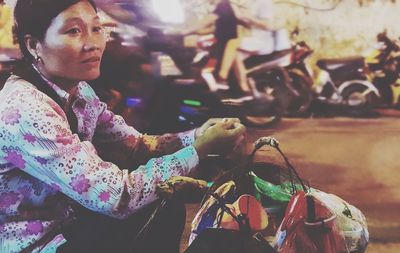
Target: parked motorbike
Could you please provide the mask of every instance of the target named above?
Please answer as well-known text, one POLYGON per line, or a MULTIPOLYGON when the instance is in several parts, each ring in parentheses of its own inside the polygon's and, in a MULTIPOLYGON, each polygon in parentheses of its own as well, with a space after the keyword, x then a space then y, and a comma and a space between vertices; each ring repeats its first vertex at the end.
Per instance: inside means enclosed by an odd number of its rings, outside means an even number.
MULTIPOLYGON (((275 79, 280 87, 285 87, 289 94, 283 102, 285 103, 284 108, 287 115, 302 115, 308 112, 309 109, 313 100, 313 94, 311 88, 313 84, 312 71, 306 62, 308 57, 312 54, 313 50, 303 41, 293 42, 289 49, 277 51, 267 55, 258 55, 249 57, 245 63, 248 73, 249 81, 256 83, 258 89, 268 93, 268 87, 264 86, 275 82, 270 79, 275 79), (257 65, 258 61, 262 64, 257 65)), ((291 34, 291 41, 294 41, 300 30, 296 29, 291 34)))
MULTIPOLYGON (((308 113, 314 99, 314 95, 312 89, 313 84, 314 84, 312 68, 308 65, 308 58, 312 55, 313 51, 308 44, 304 41, 299 41, 294 43, 292 47, 292 51, 291 64, 285 68, 288 72, 291 79, 292 86, 299 92, 300 96, 296 99, 292 105, 292 111, 295 111, 297 115, 303 115, 308 113)), ((299 32, 296 28, 292 33, 292 41, 297 36, 299 32)))
POLYGON ((373 109, 377 102, 377 98, 380 98, 380 93, 374 84, 368 79, 368 75, 366 67, 365 58, 356 56, 358 57, 354 57, 331 59, 321 59, 317 61, 317 65, 321 70, 317 78, 317 83, 315 91, 317 95, 317 100, 321 105, 336 106, 337 109, 342 110, 349 115, 358 116, 364 115, 368 113, 373 109))
POLYGON ((377 35, 378 46, 366 59, 366 64, 368 65, 369 77, 379 91, 381 95, 379 103, 382 106, 400 108, 400 47, 398 43, 392 40, 387 36, 386 32, 382 32, 377 35))

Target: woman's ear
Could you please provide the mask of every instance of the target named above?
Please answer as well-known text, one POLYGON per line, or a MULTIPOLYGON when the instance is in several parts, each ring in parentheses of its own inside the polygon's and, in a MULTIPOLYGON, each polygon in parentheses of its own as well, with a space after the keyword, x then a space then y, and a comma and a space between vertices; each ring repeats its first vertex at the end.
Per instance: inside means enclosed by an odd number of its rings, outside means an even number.
POLYGON ((37 39, 30 35, 25 35, 24 40, 25 45, 27 49, 34 59, 37 59, 35 58, 39 57, 38 52, 38 47, 39 43, 38 39, 37 39))

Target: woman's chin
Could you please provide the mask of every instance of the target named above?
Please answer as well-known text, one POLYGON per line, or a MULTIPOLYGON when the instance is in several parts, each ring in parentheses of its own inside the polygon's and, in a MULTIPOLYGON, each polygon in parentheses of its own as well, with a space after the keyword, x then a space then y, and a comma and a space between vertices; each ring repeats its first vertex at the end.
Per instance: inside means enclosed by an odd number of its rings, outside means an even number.
POLYGON ((82 79, 83 80, 89 81, 94 80, 98 78, 99 78, 100 74, 100 71, 94 71, 92 72, 86 73, 82 79))

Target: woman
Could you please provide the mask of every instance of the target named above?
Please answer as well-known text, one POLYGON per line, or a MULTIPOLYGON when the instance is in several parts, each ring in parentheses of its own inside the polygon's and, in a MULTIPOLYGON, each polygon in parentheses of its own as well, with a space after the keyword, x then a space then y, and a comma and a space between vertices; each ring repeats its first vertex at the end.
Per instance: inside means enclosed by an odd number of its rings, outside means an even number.
MULTIPOLYGON (((9 78, 0 93, 0 213, 0 252, 111 252, 123 252, 128 248, 121 238, 131 238, 135 236, 115 236, 107 231, 100 231, 99 237, 91 237, 86 227, 80 231, 65 224, 75 215, 70 205, 78 203, 85 208, 100 214, 115 218, 124 219, 140 216, 143 209, 156 199, 155 189, 157 184, 175 175, 186 175, 195 169, 201 159, 211 153, 217 154, 228 153, 243 137, 245 129, 236 119, 210 120, 199 129, 174 135, 152 136, 143 135, 127 125, 121 117, 110 112, 85 81, 92 80, 99 76, 99 67, 105 44, 102 27, 93 2, 82 0, 18 0, 14 12, 16 33, 26 65, 9 78), (87 243, 89 239, 97 247, 80 249, 80 242, 87 243), (81 232, 79 238, 74 237, 74 232, 81 232), (142 164, 134 171, 135 164, 142 164)), ((165 241, 158 243, 162 238, 155 237, 151 246, 162 248, 165 241)), ((105 218, 104 223, 114 227, 130 222, 116 223, 105 218)), ((123 231, 129 234, 138 231, 137 227, 125 227, 123 231)))

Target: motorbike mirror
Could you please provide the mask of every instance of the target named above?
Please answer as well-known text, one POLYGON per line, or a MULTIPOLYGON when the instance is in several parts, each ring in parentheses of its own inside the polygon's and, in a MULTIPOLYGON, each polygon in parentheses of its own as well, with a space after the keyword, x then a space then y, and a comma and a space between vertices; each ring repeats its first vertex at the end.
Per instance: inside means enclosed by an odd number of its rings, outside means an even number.
POLYGON ((298 45, 302 47, 309 48, 308 44, 304 41, 300 41, 299 43, 298 41, 298 45))
POLYGON ((296 26, 292 32, 291 34, 294 38, 294 36, 298 36, 300 31, 298 26, 296 26))
POLYGON ((385 41, 388 37, 387 38, 387 33, 386 28, 383 32, 379 33, 378 32, 377 39, 379 41, 385 41))

